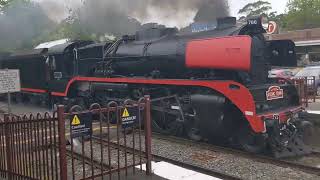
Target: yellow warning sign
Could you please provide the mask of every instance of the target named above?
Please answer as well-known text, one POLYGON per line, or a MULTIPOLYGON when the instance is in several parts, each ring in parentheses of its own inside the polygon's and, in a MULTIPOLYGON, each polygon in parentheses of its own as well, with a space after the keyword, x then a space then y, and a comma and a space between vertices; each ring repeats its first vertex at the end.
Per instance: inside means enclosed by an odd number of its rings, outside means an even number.
POLYGON ((76 126, 81 124, 80 120, 77 115, 75 115, 72 121, 71 125, 76 126))
POLYGON ((123 118, 129 117, 130 115, 126 107, 123 112, 122 117, 123 118))

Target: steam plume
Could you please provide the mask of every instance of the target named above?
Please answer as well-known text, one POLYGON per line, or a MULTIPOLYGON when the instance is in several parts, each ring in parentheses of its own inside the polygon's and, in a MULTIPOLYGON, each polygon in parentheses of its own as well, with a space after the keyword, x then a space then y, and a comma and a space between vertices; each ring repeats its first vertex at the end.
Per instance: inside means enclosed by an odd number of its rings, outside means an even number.
MULTIPOLYGON (((112 22, 112 25, 122 24, 126 22, 127 17, 134 18, 138 20, 142 23, 154 22, 170 26, 184 27, 195 21, 202 21, 215 20, 217 17, 228 16, 229 12, 228 1, 224 0, 115 0, 42 0, 42 6, 46 9, 50 10, 49 14, 54 20, 61 18, 60 11, 52 11, 52 9, 56 9, 57 5, 61 5, 60 10, 67 7, 77 13, 77 14, 85 24, 87 23, 91 25, 97 25, 101 27, 103 23, 110 25, 112 22), (51 12, 58 12, 54 14, 50 13, 51 12), (124 19, 124 22, 120 21, 124 19)), ((134 24, 129 29, 134 26, 136 26, 136 21, 134 24)), ((68 14, 68 11, 64 12, 68 14)))
POLYGON ((0 51, 4 49, 29 48, 34 44, 34 40, 49 32, 53 31, 58 23, 70 16, 74 19, 78 20, 79 24, 77 28, 93 34, 101 35, 106 34, 119 36, 125 34, 131 34, 140 28, 143 23, 153 22, 170 26, 176 26, 180 28, 187 26, 194 21, 212 21, 219 17, 229 15, 229 8, 226 0, 33 0, 32 5, 26 5, 23 0, 14 0, 15 4, 8 9, 6 14, 0 14, 0 51))

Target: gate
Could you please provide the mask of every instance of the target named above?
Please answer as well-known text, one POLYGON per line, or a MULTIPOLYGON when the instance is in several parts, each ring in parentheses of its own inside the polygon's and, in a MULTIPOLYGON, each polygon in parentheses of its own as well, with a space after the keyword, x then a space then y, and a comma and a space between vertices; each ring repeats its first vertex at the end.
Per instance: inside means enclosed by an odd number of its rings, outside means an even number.
POLYGON ((151 175, 151 128, 150 105, 150 97, 146 96, 137 102, 128 100, 123 103, 119 104, 115 102, 111 102, 103 107, 98 104, 92 104, 89 110, 83 111, 80 106, 75 106, 71 108, 69 113, 65 113, 64 106, 58 106, 58 111, 51 116, 48 112, 43 117, 39 114, 36 116, 13 117, 5 116, 4 121, 0 121, 0 178, 15 179, 59 179, 63 180, 76 179, 121 179, 139 173, 143 173, 142 169, 146 169, 146 174, 151 175))
MULTIPOLYGON (((70 131, 67 138, 71 145, 66 149, 68 157, 68 172, 65 176, 69 179, 91 179, 98 178, 119 179, 136 173, 139 167, 140 171, 145 163, 147 176, 151 174, 151 129, 150 106, 150 98, 147 96, 136 102, 127 99, 122 105, 115 102, 111 102, 107 104, 106 108, 102 108, 99 104, 92 104, 88 111, 81 111, 81 106, 75 106, 70 109, 70 113, 65 113, 66 121, 69 126, 70 131)), ((63 112, 63 108, 59 106, 59 112, 63 112)))

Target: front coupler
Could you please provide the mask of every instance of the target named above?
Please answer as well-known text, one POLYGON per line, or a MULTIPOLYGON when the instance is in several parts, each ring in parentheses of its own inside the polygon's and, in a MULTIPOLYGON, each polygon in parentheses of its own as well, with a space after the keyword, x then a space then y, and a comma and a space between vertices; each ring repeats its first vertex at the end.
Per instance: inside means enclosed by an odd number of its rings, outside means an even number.
POLYGON ((266 120, 266 126, 268 134, 268 143, 270 147, 272 155, 276 158, 281 158, 298 156, 307 155, 312 153, 312 149, 304 143, 304 135, 308 133, 305 131, 310 131, 310 129, 313 125, 309 122, 296 117, 297 118, 292 118, 285 123, 281 123, 277 120, 266 120))

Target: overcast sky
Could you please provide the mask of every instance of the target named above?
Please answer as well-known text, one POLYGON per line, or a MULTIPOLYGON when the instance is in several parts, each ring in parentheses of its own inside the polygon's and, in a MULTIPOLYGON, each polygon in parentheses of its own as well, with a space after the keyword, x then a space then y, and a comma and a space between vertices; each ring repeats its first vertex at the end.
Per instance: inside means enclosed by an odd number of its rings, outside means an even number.
MULTIPOLYGON (((41 4, 44 6, 45 10, 49 15, 50 17, 54 17, 54 20, 59 19, 57 20, 61 20, 67 16, 68 11, 65 9, 61 11, 61 7, 59 12, 59 7, 55 8, 52 7, 56 7, 51 3, 58 3, 63 4, 62 5, 66 3, 68 4, 72 3, 73 5, 78 4, 76 5, 80 5, 81 0, 32 0, 35 1, 41 1, 46 3, 41 4), (65 11, 64 13, 62 12, 65 11)), ((193 21, 194 14, 195 12, 192 13, 188 15, 191 17, 186 17, 183 19, 179 18, 161 19, 156 13, 152 14, 150 14, 147 19, 146 17, 143 21, 137 17, 140 20, 144 23, 153 22, 157 22, 161 24, 164 24, 171 27, 177 26, 179 27, 183 27, 189 24, 193 21)), ((238 16, 237 12, 248 3, 257 1, 259 0, 225 0, 229 2, 231 16, 235 16, 238 17, 238 16)), ((265 0, 270 2, 274 11, 281 13, 285 12, 288 0, 265 0)))
MULTIPOLYGON (((237 16, 237 12, 248 3, 258 1, 256 0, 229 0, 229 3, 231 11, 231 15, 233 16, 237 16)), ((287 2, 289 1, 287 0, 266 0, 272 3, 272 6, 273 10, 279 12, 277 13, 281 13, 285 12, 287 2)))

